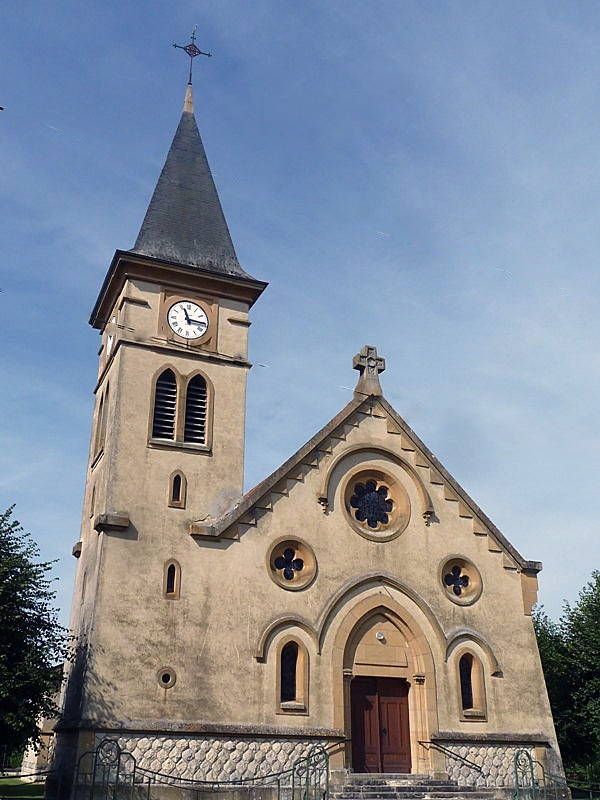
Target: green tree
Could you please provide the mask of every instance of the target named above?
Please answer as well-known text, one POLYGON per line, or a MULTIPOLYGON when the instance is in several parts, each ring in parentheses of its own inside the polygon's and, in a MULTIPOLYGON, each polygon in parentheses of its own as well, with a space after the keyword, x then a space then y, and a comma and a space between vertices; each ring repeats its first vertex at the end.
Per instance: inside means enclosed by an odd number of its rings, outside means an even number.
POLYGON ((578 601, 572 606, 565 602, 563 614, 558 622, 551 621, 541 608, 535 611, 533 619, 549 697, 553 713, 559 745, 568 770, 600 765, 600 572, 594 572, 590 581, 580 592, 578 601))
POLYGON ((53 562, 39 562, 39 549, 16 520, 12 519, 13 506, 0 515, 0 748, 15 751, 23 748, 28 742, 38 740, 38 718, 55 716, 57 709, 53 699, 60 686, 60 671, 55 667, 64 657, 67 631, 58 624, 57 614, 52 605, 55 598, 48 577, 53 562))

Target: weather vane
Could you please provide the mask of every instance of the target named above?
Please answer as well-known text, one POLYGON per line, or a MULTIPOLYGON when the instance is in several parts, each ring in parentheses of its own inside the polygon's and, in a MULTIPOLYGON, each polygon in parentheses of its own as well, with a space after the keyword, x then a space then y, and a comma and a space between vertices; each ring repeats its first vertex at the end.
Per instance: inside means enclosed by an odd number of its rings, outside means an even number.
POLYGON ((184 50, 190 58, 189 75, 188 83, 192 84, 192 68, 193 60, 196 56, 201 55, 212 57, 211 53, 202 51, 195 45, 197 25, 195 25, 190 37, 191 41, 188 45, 182 46, 174 43, 172 47, 184 50))

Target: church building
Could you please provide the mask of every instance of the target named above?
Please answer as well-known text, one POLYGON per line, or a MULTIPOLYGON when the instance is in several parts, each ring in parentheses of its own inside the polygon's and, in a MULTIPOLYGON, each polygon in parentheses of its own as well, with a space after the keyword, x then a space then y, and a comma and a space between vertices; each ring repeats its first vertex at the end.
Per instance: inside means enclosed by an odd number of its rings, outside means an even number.
POLYGON ((238 261, 195 120, 190 83, 177 130, 133 249, 116 251, 90 316, 102 339, 81 532, 73 551, 78 560, 71 621, 78 648, 68 668, 55 759, 67 785, 80 757, 109 737, 142 768, 180 779, 216 781, 240 780, 282 771, 317 743, 329 751, 332 772, 415 774, 480 786, 511 786, 515 751, 523 749, 554 774, 562 768, 531 618, 541 563, 523 558, 388 402, 381 384, 386 362, 370 344, 348 357, 358 374, 353 400, 273 473, 244 494, 243 477, 249 313, 268 284, 249 275, 238 261))

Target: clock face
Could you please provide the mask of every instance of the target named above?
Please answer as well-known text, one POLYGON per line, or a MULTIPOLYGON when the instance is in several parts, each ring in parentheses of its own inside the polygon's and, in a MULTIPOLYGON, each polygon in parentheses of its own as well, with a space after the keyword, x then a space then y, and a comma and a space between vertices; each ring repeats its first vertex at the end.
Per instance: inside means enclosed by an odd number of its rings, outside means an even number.
POLYGON ((208 328, 208 318, 202 307, 196 303, 188 300, 181 300, 174 303, 169 309, 167 316, 168 323, 173 332, 184 339, 195 340, 203 336, 208 328))

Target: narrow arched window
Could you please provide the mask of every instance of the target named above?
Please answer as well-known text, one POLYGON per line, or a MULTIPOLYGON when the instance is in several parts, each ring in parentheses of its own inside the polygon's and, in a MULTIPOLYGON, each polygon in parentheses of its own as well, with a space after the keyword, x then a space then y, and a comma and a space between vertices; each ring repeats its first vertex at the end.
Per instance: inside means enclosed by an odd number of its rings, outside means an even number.
POLYGON ((280 668, 280 703, 293 702, 297 701, 297 679, 298 657, 298 646, 296 642, 289 642, 281 649, 280 668))
POLYGON ((168 505, 171 507, 180 508, 185 508, 186 498, 187 482, 184 473, 179 470, 171 474, 169 481, 168 505))
POLYGON ((100 450, 104 449, 105 440, 107 423, 108 409, 109 395, 110 385, 107 383, 106 389, 104 393, 103 402, 104 400, 103 406, 100 417, 100 450))
POLYGON ((106 428, 106 422, 108 411, 109 389, 109 384, 107 383, 106 388, 99 401, 96 423, 96 429, 94 438, 93 453, 93 457, 94 459, 103 451, 104 447, 106 428))
POLYGON ((103 415, 104 403, 104 396, 101 396, 99 403, 98 413, 96 423, 96 431, 94 445, 94 458, 100 452, 101 448, 101 436, 103 415))
POLYGON ((85 599, 86 590, 87 584, 87 571, 84 571, 82 578, 81 590, 80 603, 83 604, 85 599))
POLYGON ((166 594, 175 594, 175 589, 176 569, 174 564, 170 564, 167 569, 166 588, 166 594))
POLYGON ((179 564, 175 561, 169 561, 165 566, 163 590, 166 597, 172 599, 178 598, 180 593, 181 570, 179 564))
POLYGON ((460 693, 460 709, 463 720, 481 720, 487 718, 485 682, 483 665, 479 657, 471 652, 464 652, 458 662, 458 674, 460 693))
POLYGON ((108 410, 109 388, 109 384, 107 384, 106 388, 99 402, 96 424, 96 430, 94 442, 94 458, 100 454, 103 450, 104 446, 106 427, 106 419, 108 410))
POLYGON ((184 441, 189 442, 203 444, 206 442, 207 408, 207 388, 205 379, 201 375, 197 375, 189 381, 187 388, 185 410, 184 435, 184 441))
POLYGON ((166 369, 158 378, 156 382, 152 434, 153 438, 173 440, 175 437, 175 425, 177 398, 177 384, 175 375, 171 369, 166 369))
POLYGON ((277 693, 278 700, 277 707, 277 713, 292 714, 308 714, 309 674, 309 660, 307 651, 304 645, 296 640, 284 640, 279 650, 278 656, 277 675, 278 684, 277 693))
POLYGON ((470 654, 465 654, 460 658, 459 665, 461 699, 461 703, 463 711, 473 709, 474 705, 473 700, 473 683, 472 679, 473 663, 473 656, 470 654))

